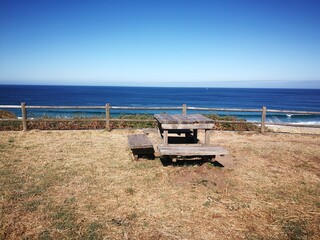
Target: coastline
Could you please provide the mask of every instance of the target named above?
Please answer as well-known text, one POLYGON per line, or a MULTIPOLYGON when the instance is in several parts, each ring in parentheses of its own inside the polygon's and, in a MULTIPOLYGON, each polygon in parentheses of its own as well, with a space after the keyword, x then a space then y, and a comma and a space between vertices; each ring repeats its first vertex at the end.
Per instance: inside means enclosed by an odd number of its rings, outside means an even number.
POLYGON ((310 127, 289 126, 284 126, 276 125, 266 124, 267 129, 273 131, 271 132, 284 133, 302 134, 320 134, 320 128, 310 126, 310 127))

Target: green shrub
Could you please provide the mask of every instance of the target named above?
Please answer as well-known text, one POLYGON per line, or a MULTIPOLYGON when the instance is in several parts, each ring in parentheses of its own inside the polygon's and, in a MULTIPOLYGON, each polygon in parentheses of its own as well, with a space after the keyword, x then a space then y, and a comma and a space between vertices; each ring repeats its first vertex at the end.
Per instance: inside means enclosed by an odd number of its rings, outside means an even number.
MULTIPOLYGON (((105 119, 100 116, 86 117, 86 116, 77 114, 73 118, 79 120, 75 121, 50 121, 49 119, 59 119, 59 117, 49 117, 45 115, 40 118, 42 121, 27 121, 27 126, 28 130, 36 129, 43 130, 75 130, 98 129, 105 129, 106 124, 105 119), (92 119, 92 121, 81 121, 81 119, 92 119), (93 119, 102 119, 98 121, 93 119), (43 121, 47 119, 49 121, 43 121)), ((111 129, 138 128, 153 128, 157 127, 157 123, 155 122, 152 114, 128 114, 118 116, 119 121, 111 121, 110 124, 111 129), (134 121, 125 121, 125 119, 136 120, 134 121), (144 121, 149 120, 151 121, 144 121)), ((239 121, 244 123, 227 123, 215 122, 215 130, 247 131, 257 131, 259 130, 258 126, 248 123, 243 119, 239 119, 233 116, 221 116, 213 114, 207 114, 205 116, 214 120, 221 121, 239 121)), ((5 122, 0 122, 0 131, 10 131, 14 130, 17 131, 22 130, 22 123, 17 121, 7 121, 5 122)), ((11 117, 12 118, 16 118, 14 114, 7 111, 0 111, 2 117, 5 118, 11 117)))

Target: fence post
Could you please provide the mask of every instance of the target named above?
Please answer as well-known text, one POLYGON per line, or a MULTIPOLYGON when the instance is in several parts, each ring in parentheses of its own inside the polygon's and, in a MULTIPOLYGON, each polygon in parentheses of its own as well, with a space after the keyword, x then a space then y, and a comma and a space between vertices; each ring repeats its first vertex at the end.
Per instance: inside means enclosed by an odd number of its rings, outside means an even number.
POLYGON ((23 131, 27 131, 27 120, 26 122, 27 118, 26 103, 24 102, 21 103, 22 120, 23 127, 23 131))
POLYGON ((184 104, 182 106, 182 114, 184 114, 184 116, 187 112, 187 106, 188 105, 184 104))
POLYGON ((261 133, 264 133, 265 131, 266 114, 267 110, 265 106, 262 107, 261 123, 261 133))
POLYGON ((106 116, 106 130, 108 131, 112 130, 110 128, 110 106, 108 102, 105 106, 106 116))

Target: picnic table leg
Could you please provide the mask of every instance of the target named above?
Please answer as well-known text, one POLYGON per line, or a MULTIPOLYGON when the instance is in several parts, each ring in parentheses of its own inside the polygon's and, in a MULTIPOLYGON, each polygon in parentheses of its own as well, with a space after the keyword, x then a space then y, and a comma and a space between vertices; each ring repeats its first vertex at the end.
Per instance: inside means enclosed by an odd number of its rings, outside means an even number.
POLYGON ((205 129, 205 146, 209 146, 210 142, 210 130, 209 129, 205 129))
POLYGON ((194 128, 193 133, 194 142, 197 143, 198 134, 198 130, 196 128, 195 130, 194 128))
POLYGON ((217 155, 213 155, 210 160, 211 162, 215 162, 216 156, 217 155))
POLYGON ((161 127, 161 125, 158 121, 157 125, 158 123, 158 132, 162 138, 162 133, 163 131, 161 127))
POLYGON ((139 155, 137 154, 132 153, 132 159, 133 161, 137 161, 139 159, 139 155))
POLYGON ((177 161, 177 156, 170 156, 170 157, 172 161, 172 162, 176 163, 177 161))
POLYGON ((163 130, 163 136, 164 146, 167 146, 168 144, 168 130, 163 130))

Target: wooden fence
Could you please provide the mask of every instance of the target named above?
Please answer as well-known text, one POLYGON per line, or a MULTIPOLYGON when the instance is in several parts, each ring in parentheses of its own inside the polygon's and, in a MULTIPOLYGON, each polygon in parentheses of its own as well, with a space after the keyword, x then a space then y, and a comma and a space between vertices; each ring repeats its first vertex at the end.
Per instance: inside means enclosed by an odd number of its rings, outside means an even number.
MULTIPOLYGON (((215 120, 216 123, 250 124, 255 124, 260 125, 261 133, 264 133, 266 128, 266 124, 271 125, 293 126, 296 127, 311 127, 310 125, 296 124, 288 123, 284 123, 266 122, 267 113, 301 114, 316 115, 320 115, 320 112, 302 111, 284 110, 280 110, 268 109, 264 106, 260 109, 250 109, 228 108, 215 108, 193 107, 188 107, 185 103, 180 107, 141 107, 119 106, 112 106, 108 103, 104 106, 29 106, 25 103, 21 103, 21 105, 0 105, 0 109, 21 109, 22 119, 0 119, 0 122, 9 121, 22 121, 23 131, 27 131, 27 122, 36 121, 56 122, 77 121, 105 121, 106 127, 105 125, 106 130, 111 131, 110 122, 154 122, 157 120, 141 119, 122 119, 112 118, 110 113, 112 109, 119 110, 155 110, 159 111, 166 110, 181 110, 182 114, 187 114, 187 110, 198 111, 205 111, 228 112, 261 112, 261 121, 257 122, 231 121, 219 120, 215 120), (68 119, 56 118, 46 118, 32 119, 27 117, 27 109, 105 109, 105 118, 72 118, 68 119)), ((311 126, 314 127, 320 127, 320 126, 311 126)))

